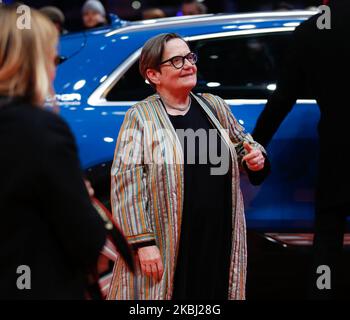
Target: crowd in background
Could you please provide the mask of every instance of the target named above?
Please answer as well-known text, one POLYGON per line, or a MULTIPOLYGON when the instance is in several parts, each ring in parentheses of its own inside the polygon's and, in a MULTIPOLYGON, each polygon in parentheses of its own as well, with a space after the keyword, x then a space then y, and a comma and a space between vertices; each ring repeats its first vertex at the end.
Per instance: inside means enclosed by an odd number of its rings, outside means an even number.
MULTIPOLYGON (((127 1, 123 0, 118 1, 110 0, 80 0, 73 3, 66 1, 47 0, 37 1, 22 1, 31 6, 42 10, 58 27, 61 34, 70 31, 75 31, 102 26, 111 23, 112 18, 119 18, 125 20, 138 20, 160 18, 176 16, 228 12, 234 13, 247 12, 302 9, 314 7, 321 3, 317 0, 274 0, 266 1, 262 4, 260 1, 226 0, 213 1, 209 0, 173 0, 166 1, 158 0, 127 1)), ((8 0, 5 2, 14 2, 14 0, 8 0)))

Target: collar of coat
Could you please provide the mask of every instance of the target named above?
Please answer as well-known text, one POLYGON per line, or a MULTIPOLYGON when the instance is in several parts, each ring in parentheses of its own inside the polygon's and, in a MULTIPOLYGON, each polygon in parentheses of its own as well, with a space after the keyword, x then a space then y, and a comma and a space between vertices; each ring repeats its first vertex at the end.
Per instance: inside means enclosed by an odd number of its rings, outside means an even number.
MULTIPOLYGON (((211 107, 211 108, 205 103, 195 94, 191 92, 191 97, 197 101, 206 114, 213 127, 218 130, 219 134, 230 151, 232 160, 235 162, 237 161, 237 156, 235 146, 231 140, 229 136, 227 125, 223 124, 222 118, 219 122, 218 116, 214 115, 213 111, 220 107, 224 108, 218 98, 212 95, 206 94, 200 94, 211 107), (217 102, 214 106, 212 100, 217 100, 217 102), (205 96, 210 96, 212 99, 209 99, 205 96)), ((158 94, 153 94, 155 95, 150 96, 137 105, 141 104, 142 105, 151 103, 155 110, 157 114, 159 120, 162 124, 164 128, 169 130, 173 133, 171 139, 175 145, 176 155, 181 162, 179 163, 183 163, 183 156, 181 144, 179 139, 167 113, 158 94)))

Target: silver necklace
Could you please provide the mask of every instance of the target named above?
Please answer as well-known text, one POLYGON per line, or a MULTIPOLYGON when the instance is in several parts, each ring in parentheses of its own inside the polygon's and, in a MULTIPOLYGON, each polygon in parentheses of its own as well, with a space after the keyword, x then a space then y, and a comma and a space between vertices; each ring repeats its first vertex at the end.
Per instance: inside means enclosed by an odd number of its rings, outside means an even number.
POLYGON ((191 97, 190 97, 188 106, 187 106, 183 108, 175 108, 170 106, 166 103, 165 103, 163 99, 163 102, 166 108, 179 111, 183 112, 189 109, 191 105, 192 100, 191 97))

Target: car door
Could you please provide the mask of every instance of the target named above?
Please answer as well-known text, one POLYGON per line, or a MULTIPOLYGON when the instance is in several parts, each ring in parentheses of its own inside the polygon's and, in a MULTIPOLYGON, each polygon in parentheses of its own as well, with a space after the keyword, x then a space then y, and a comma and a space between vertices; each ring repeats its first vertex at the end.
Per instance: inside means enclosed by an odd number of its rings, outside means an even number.
MULTIPOLYGON (((275 28, 247 30, 214 34, 205 34, 187 37, 192 50, 198 54, 198 81, 195 91, 216 94, 225 99, 230 106, 235 116, 248 132, 252 131, 258 117, 276 86, 278 74, 290 44, 293 27, 275 28)), ((280 127, 267 149, 272 165, 272 172, 268 178, 261 186, 255 187, 250 185, 245 175, 242 175, 242 186, 245 202, 248 227, 263 231, 305 231, 311 228, 313 216, 313 201, 317 155, 316 125, 319 117, 319 111, 314 101, 309 99, 305 92, 280 127)), ((116 70, 118 80, 108 90, 102 101, 102 105, 117 106, 129 106, 153 93, 152 89, 139 74, 138 63, 139 52, 135 52, 125 63, 116 70)))
MULTIPOLYGON (((242 174, 242 186, 245 202, 248 227, 268 231, 305 231, 312 227, 314 190, 317 161, 317 141, 316 128, 319 116, 319 110, 314 100, 309 100, 310 96, 306 92, 301 94, 300 98, 275 135, 267 149, 272 165, 272 173, 261 186, 255 187, 250 185, 246 177, 242 174)), ((291 41, 292 30, 289 28, 265 31, 260 30, 242 33, 235 32, 217 37, 206 35, 189 38, 192 48, 198 55, 198 82, 196 92, 208 92, 218 95, 226 100, 235 116, 248 132, 252 131, 258 117, 265 105, 266 101, 276 88, 278 73, 288 52, 291 41)))

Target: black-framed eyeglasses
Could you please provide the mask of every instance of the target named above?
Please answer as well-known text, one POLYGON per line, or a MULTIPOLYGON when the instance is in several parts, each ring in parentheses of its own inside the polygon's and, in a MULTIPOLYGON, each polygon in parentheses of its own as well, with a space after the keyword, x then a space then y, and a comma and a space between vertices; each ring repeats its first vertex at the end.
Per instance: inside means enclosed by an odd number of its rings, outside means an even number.
POLYGON ((184 65, 185 63, 185 59, 189 61, 192 65, 196 64, 197 60, 197 56, 195 53, 191 52, 184 56, 175 56, 160 63, 160 65, 164 64, 168 62, 171 62, 172 66, 177 69, 181 69, 184 65))

